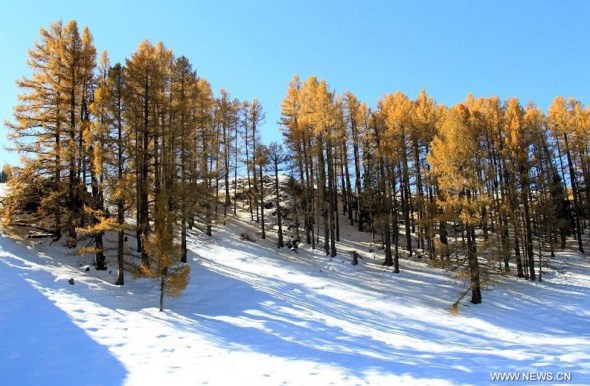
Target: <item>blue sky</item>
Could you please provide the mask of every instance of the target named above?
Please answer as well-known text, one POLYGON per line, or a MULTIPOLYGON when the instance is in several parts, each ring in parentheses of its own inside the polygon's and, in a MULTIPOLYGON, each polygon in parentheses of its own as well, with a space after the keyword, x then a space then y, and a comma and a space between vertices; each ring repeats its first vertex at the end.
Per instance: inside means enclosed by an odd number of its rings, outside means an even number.
MULTIPOLYGON (((588 25, 590 2, 578 1, 327 1, 144 1, 135 3, 124 1, 50 1, 5 2, 0 13, 0 120, 10 119, 17 92, 14 79, 31 74, 26 65, 27 51, 39 37, 39 28, 61 18, 64 22, 75 18, 80 25, 90 27, 98 51, 107 50, 113 62, 122 61, 133 52, 141 40, 162 41, 178 55, 187 56, 200 76, 207 78, 216 91, 223 87, 240 100, 260 99, 265 109, 267 118, 262 132, 265 143, 281 138, 278 131, 279 107, 290 79, 297 73, 302 79, 314 74, 325 79, 338 92, 349 90, 371 106, 386 93, 399 90, 414 98, 423 87, 439 102, 451 105, 461 101, 470 91, 477 96, 519 97, 523 104, 532 99, 545 110, 556 95, 575 96, 585 104, 590 103, 590 29, 588 25)), ((17 162, 18 156, 1 150, 0 164, 17 162)), ((7 130, 0 128, 0 145, 5 146, 7 130)))

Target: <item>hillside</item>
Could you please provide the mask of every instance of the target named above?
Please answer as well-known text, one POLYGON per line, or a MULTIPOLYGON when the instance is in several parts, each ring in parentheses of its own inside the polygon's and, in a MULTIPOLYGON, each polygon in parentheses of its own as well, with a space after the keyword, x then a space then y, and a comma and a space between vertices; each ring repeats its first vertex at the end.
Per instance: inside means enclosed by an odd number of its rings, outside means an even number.
POLYGON ((191 233, 189 260, 192 267, 191 283, 178 299, 166 299, 166 312, 157 312, 157 283, 128 276, 126 286, 115 287, 116 269, 98 272, 89 267, 91 258, 78 256, 47 239, 16 239, 14 232, 4 229, 0 238, 0 338, 0 371, 6 384, 91 385, 131 385, 168 383, 177 385, 218 384, 372 384, 453 385, 490 383, 490 372, 571 372, 574 384, 590 384, 590 262, 572 251, 559 254, 551 263, 541 284, 498 275, 484 290, 484 304, 473 306, 464 300, 456 317, 448 309, 468 285, 452 273, 429 267, 421 261, 404 259, 400 275, 380 265, 382 257, 368 251, 369 245, 354 229, 344 226, 342 230, 348 248, 363 251, 364 258, 355 267, 346 253, 332 259, 303 245, 298 252, 274 247, 275 238, 253 242, 241 240, 240 234, 257 235, 253 223, 233 217, 226 226, 218 228, 211 239, 199 233, 191 233))

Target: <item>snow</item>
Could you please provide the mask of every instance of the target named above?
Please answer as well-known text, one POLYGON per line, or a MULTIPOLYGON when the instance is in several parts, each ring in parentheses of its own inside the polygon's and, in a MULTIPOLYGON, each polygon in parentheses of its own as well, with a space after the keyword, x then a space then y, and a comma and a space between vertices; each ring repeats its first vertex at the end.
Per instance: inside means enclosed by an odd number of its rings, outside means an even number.
POLYGON ((179 299, 165 299, 166 312, 157 311, 158 296, 156 282, 126 276, 126 286, 113 286, 117 270, 84 272, 91 260, 48 241, 19 240, 6 229, 0 237, 0 370, 4 384, 36 385, 105 384, 143 385, 164 383, 179 385, 209 384, 218 385, 238 384, 435 385, 490 384, 490 371, 572 372, 574 384, 590 384, 590 264, 587 258, 568 251, 555 258, 542 283, 531 283, 511 277, 499 277, 483 292, 484 304, 474 306, 463 300, 457 317, 450 314, 449 307, 467 287, 463 280, 417 260, 403 259, 399 275, 380 265, 383 256, 369 251, 370 243, 351 227, 343 226, 347 249, 356 249, 364 255, 358 266, 352 266, 350 256, 344 255, 331 259, 303 244, 298 253, 274 247, 274 238, 252 242, 239 240, 242 232, 257 237, 256 224, 235 218, 209 238, 199 233, 191 234, 189 260, 192 266, 191 283, 179 299))
POLYGON ((0 183, 0 197, 4 197, 8 188, 6 183, 0 183))

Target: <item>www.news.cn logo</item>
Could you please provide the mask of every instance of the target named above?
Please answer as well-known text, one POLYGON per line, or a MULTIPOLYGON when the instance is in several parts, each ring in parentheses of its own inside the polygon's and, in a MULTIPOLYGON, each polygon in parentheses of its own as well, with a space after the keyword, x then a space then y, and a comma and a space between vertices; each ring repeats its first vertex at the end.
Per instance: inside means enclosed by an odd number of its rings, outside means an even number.
POLYGON ((520 381, 523 382, 529 382, 533 381, 542 382, 572 382, 572 373, 566 372, 492 372, 490 375, 492 381, 499 382, 505 381, 516 382, 520 381))

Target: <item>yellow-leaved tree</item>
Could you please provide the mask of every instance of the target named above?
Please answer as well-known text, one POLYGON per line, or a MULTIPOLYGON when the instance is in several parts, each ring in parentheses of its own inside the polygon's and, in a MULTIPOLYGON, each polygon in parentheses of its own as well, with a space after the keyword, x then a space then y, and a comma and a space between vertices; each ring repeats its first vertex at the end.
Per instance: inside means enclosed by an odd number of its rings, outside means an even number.
POLYGON ((160 193, 155 205, 154 223, 155 221, 154 231, 144 241, 144 248, 148 257, 147 264, 142 264, 141 269, 142 273, 148 277, 160 280, 160 294, 159 309, 163 312, 164 302, 164 295, 171 297, 177 297, 188 284, 190 276, 190 265, 178 261, 181 254, 181 248, 175 239, 175 220, 172 212, 169 207, 168 194, 164 188, 160 193))
POLYGON ((471 301, 474 305, 482 302, 480 283, 480 276, 475 236, 475 226, 479 225, 482 201, 475 197, 476 192, 481 190, 481 182, 478 176, 479 160, 480 156, 478 136, 469 124, 469 110, 462 104, 446 110, 441 120, 439 131, 434 138, 431 145, 431 152, 428 156, 428 161, 438 181, 440 191, 444 194, 439 194, 437 201, 445 214, 445 218, 453 217, 459 221, 466 231, 468 263, 470 268, 471 301))

